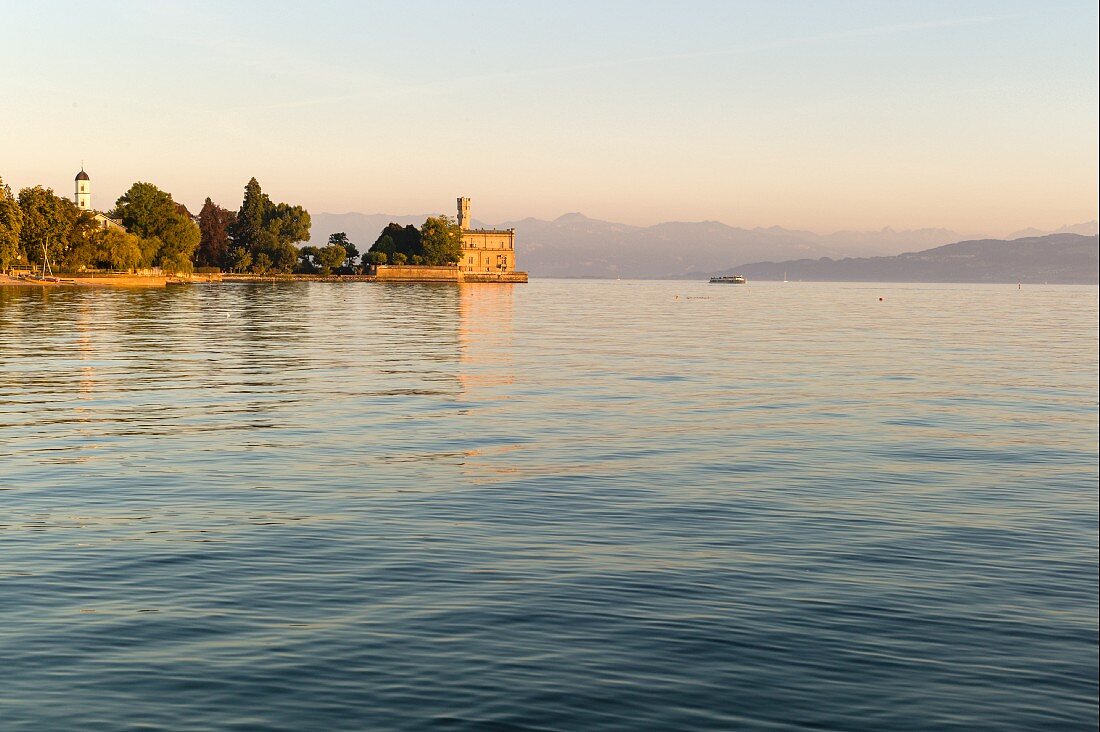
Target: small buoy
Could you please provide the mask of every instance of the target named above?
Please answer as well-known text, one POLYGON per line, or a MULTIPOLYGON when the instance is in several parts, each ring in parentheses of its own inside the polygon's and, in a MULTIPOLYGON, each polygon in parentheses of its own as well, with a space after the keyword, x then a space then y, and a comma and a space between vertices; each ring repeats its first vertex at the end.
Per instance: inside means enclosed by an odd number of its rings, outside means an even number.
POLYGON ((878 298, 880 302, 884 301, 884 297, 879 296, 881 297, 878 298))

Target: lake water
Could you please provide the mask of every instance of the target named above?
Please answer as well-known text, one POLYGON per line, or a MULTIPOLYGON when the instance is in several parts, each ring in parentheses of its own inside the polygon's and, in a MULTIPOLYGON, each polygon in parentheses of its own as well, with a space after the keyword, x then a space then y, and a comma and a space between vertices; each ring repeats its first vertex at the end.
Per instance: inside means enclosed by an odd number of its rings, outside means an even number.
POLYGON ((520 286, 442 286, 309 283, 172 287, 165 290, 0 289, 0 728, 7 730, 251 730, 1096 729, 1098 722, 1098 289, 1093 287, 627 282, 536 280, 520 286))

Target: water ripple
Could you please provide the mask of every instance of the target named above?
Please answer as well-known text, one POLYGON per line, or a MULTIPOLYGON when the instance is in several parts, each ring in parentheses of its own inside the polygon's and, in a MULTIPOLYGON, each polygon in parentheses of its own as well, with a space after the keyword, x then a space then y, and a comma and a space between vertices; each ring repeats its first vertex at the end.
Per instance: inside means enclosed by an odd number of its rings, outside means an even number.
POLYGON ((1097 288, 822 284, 713 288, 700 283, 535 281, 526 286, 392 286, 304 283, 175 287, 157 291, 0 290, 0 657, 5 661, 0 726, 6 729, 333 729, 564 730, 675 729, 1095 729, 1098 723, 1097 288))

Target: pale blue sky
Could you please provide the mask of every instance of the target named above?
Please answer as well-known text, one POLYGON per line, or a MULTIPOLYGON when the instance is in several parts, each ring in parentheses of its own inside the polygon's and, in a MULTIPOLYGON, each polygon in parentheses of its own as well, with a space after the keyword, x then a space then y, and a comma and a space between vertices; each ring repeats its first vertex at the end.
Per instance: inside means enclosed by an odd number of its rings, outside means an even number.
POLYGON ((779 225, 825 231, 849 228, 944 226, 967 232, 1002 233, 1027 226, 1052 227, 1097 217, 1097 14, 1095 2, 474 2, 34 2, 6 6, 0 26, 0 175, 15 187, 41 182, 69 195, 81 158, 92 177, 96 207, 105 208, 135 179, 155 182, 195 210, 206 195, 235 209, 247 178, 255 175, 274 198, 304 204, 313 212, 451 212, 456 195, 473 196, 475 217, 492 222, 532 215, 549 219, 569 211, 630 223, 714 219, 741 226, 779 225))

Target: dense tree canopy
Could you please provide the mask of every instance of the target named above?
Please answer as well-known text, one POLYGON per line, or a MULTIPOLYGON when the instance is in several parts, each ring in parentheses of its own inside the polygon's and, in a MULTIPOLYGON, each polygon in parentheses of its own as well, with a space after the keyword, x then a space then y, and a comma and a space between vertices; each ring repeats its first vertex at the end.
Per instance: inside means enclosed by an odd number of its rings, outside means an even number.
POLYGON ((426 264, 439 266, 457 263, 461 257, 461 249, 462 235, 460 227, 452 218, 445 216, 429 217, 421 227, 421 238, 422 256, 426 264))
POLYGON ((309 214, 303 207, 282 203, 274 203, 262 190, 256 179, 252 177, 245 188, 245 194, 235 220, 229 229, 234 246, 243 248, 250 254, 253 270, 262 273, 272 270, 283 272, 293 271, 299 259, 299 253, 294 243, 309 239, 311 220, 309 214))
MULTIPOLYGON (((271 201, 254 178, 249 181, 239 213, 228 210, 206 198, 196 222, 184 205, 173 200, 172 195, 147 182, 136 182, 118 200, 108 216, 120 222, 126 230, 101 229, 94 213, 79 210, 72 201, 55 195, 52 190, 38 186, 22 189, 17 199, 0 179, 0 271, 20 262, 40 264, 45 250, 53 266, 71 270, 94 268, 125 269, 158 266, 175 273, 191 271, 193 264, 236 271, 271 272, 314 271, 321 266, 320 249, 301 254, 294 243, 309 239, 311 220, 308 212, 300 206, 271 201)), ((343 233, 340 240, 329 243, 338 246, 340 258, 330 269, 352 265, 359 252, 343 233)), ((338 252, 331 248, 324 262, 331 262, 338 252)))
POLYGON ((70 245, 70 235, 80 213, 73 202, 55 195, 51 189, 37 186, 21 189, 18 200, 22 215, 20 242, 24 254, 30 263, 41 264, 43 260, 43 253, 46 252, 51 263, 58 262, 64 258, 70 245))
POLYGON ((173 272, 190 272, 192 268, 192 257, 199 243, 201 235, 199 228, 191 219, 184 208, 174 202, 170 194, 149 183, 137 182, 117 200, 115 209, 111 213, 112 217, 120 220, 127 231, 143 240, 143 265, 159 266, 173 272))
POLYGON ((319 250, 317 259, 322 274, 329 274, 342 265, 347 257, 346 249, 338 244, 329 244, 319 250))
POLYGON ((252 259, 251 254, 248 249, 242 246, 232 246, 227 254, 226 266, 229 271, 238 273, 248 271, 252 265, 252 259))
POLYGON ((392 264, 394 260, 394 255, 399 253, 403 255, 405 261, 414 256, 421 256, 422 252, 420 231, 415 226, 409 225, 403 227, 396 223, 390 223, 383 230, 369 251, 383 253, 392 264))
POLYGON ((136 269, 144 265, 148 241, 115 228, 101 228, 93 227, 88 231, 83 233, 69 250, 63 263, 64 269, 72 271, 88 268, 126 271, 136 269))
POLYGON ((420 229, 411 225, 403 226, 392 222, 385 227, 368 252, 367 261, 373 264, 388 262, 394 264, 407 262, 438 266, 457 263, 461 257, 461 229, 452 218, 446 216, 428 217, 420 229))
POLYGON ((131 270, 140 266, 142 255, 141 241, 139 237, 116 229, 103 229, 96 235, 96 239, 100 261, 100 266, 110 269, 119 270, 131 270))
POLYGON ((208 196, 199 214, 200 241, 195 253, 195 265, 203 267, 227 267, 230 243, 229 232, 236 218, 235 213, 214 203, 208 196))
POLYGON ((98 253, 98 243, 96 237, 100 230, 91 213, 86 211, 79 213, 74 222, 69 235, 69 245, 65 251, 57 255, 51 254, 51 262, 62 270, 73 271, 91 267, 97 267, 98 253))

